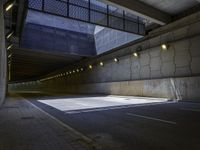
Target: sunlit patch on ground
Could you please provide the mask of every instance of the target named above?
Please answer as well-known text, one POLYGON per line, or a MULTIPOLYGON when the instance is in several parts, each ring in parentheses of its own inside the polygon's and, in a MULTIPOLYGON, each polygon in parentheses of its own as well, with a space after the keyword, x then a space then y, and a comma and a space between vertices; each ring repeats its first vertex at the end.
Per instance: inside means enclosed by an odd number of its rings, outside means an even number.
POLYGON ((65 111, 67 113, 75 113, 82 112, 97 111, 114 109, 131 107, 139 105, 150 105, 154 104, 163 103, 167 102, 167 99, 161 98, 138 97, 128 96, 103 96, 95 97, 97 96, 92 97, 91 96, 87 97, 67 98, 54 99, 38 100, 40 102, 47 105, 57 109, 61 111, 65 111))

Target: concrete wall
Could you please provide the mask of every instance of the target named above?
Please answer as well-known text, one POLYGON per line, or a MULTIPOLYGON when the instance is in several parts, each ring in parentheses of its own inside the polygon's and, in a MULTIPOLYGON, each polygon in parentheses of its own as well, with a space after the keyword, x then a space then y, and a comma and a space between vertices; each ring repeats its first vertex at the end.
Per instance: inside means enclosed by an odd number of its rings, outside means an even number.
POLYGON ((6 91, 6 79, 7 61, 6 57, 8 56, 6 54, 5 43, 4 26, 4 22, 3 7, 3 1, 0 1, 0 105, 4 102, 6 91))
POLYGON ((24 27, 22 36, 21 41, 20 47, 29 49, 38 50, 44 50, 44 51, 60 53, 67 54, 73 54, 87 56, 91 56, 96 55, 96 51, 94 38, 93 34, 89 34, 60 29, 52 27, 44 26, 30 23, 26 23, 24 27))
POLYGON ((116 51, 91 59, 86 60, 74 65, 58 71, 51 75, 48 76, 66 72, 77 68, 84 67, 84 71, 77 73, 41 82, 40 90, 51 92, 72 93, 89 93, 91 94, 96 93, 143 96, 162 97, 166 97, 170 99, 193 100, 200 100, 200 47, 200 12, 199 12, 154 31, 147 36, 140 40, 123 47, 116 51), (134 58, 132 53, 139 47, 143 48, 139 58, 134 58), (161 50, 161 43, 169 43, 169 49, 166 51, 161 50), (102 67, 98 65, 101 60, 106 64, 102 67), (93 69, 91 70, 86 67, 90 64, 93 64, 93 69), (117 63, 112 60, 116 57, 119 58, 119 62, 117 63))
POLYGON ((128 81, 114 82, 96 83, 68 85, 61 79, 56 81, 51 81, 43 83, 41 82, 32 82, 21 84, 13 84, 9 85, 9 91, 12 92, 42 92, 62 94, 64 93, 69 94, 101 94, 122 95, 152 97, 158 97, 167 98, 172 100, 176 99, 177 100, 181 100, 194 101, 199 102, 200 84, 200 77, 187 77, 183 78, 170 78, 160 79, 148 80, 128 81))
POLYGON ((170 99, 187 100, 193 101, 196 100, 200 100, 199 98, 200 86, 200 77, 187 77, 183 78, 171 78, 159 79, 147 80, 129 81, 115 82, 95 83, 85 84, 69 85, 62 83, 64 82, 57 84, 53 83, 55 87, 51 86, 49 87, 52 83, 48 83, 43 84, 42 89, 52 93, 70 93, 74 94, 78 93, 83 94, 95 94, 93 93, 102 94, 123 95, 145 96, 146 97, 161 97, 170 99))
POLYGON ((96 46, 96 48, 97 54, 101 54, 109 50, 113 49, 117 47, 125 44, 135 40, 141 38, 142 36, 134 34, 124 32, 115 30, 109 28, 105 28, 99 32, 98 33, 94 35, 96 46))

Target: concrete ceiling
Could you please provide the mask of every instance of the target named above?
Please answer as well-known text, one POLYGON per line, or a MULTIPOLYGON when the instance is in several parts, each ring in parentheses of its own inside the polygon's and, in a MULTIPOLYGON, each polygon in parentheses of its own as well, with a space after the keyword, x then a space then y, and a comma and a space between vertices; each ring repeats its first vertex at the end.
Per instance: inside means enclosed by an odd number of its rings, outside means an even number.
POLYGON ((125 10, 125 11, 133 13, 138 16, 146 19, 150 21, 151 22, 156 23, 162 25, 164 25, 172 21, 172 16, 177 15, 199 4, 200 0, 122 0, 100 0, 98 1, 104 2, 108 4, 125 10))
POLYGON ((138 0, 153 7, 169 14, 174 15, 175 15, 184 11, 190 8, 195 6, 195 5, 199 4, 200 0, 138 0))
POLYGON ((75 55, 63 55, 53 53, 39 52, 33 50, 29 50, 21 49, 17 48, 12 50, 11 67, 10 72, 11 70, 11 82, 18 81, 24 81, 37 78, 41 76, 43 76, 56 70, 57 69, 65 67, 67 64, 72 63, 81 59, 82 57, 75 55))

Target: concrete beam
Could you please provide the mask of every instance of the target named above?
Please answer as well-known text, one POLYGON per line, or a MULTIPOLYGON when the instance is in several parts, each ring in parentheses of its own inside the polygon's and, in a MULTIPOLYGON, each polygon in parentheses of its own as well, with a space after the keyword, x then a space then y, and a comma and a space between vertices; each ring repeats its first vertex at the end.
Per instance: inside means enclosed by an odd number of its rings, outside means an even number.
POLYGON ((19 3, 18 8, 17 21, 16 32, 16 36, 18 36, 19 38, 20 34, 20 33, 22 29, 23 21, 23 17, 25 17, 25 13, 24 15, 25 11, 25 0, 20 0, 19 3))
POLYGON ((170 22, 171 21, 171 17, 170 15, 155 8, 137 0, 98 0, 100 1, 116 7, 121 8, 128 12, 133 13, 138 16, 144 18, 148 19, 153 22, 162 25, 164 25, 170 22))

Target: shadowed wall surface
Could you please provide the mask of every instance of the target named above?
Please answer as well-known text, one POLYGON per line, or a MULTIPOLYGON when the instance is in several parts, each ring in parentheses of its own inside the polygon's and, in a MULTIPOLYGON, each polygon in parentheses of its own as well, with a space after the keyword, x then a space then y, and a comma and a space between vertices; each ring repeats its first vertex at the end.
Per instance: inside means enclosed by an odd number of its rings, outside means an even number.
POLYGON ((24 48, 38 50, 44 50, 50 52, 54 52, 66 54, 73 54, 87 56, 95 55, 96 53, 94 38, 92 34, 88 34, 66 30, 56 28, 33 24, 27 23, 29 24, 26 24, 24 29, 22 38, 21 47, 24 48))
POLYGON ((7 64, 6 66, 7 61, 6 56, 5 41, 4 32, 4 24, 3 7, 3 1, 0 1, 0 106, 3 102, 5 97, 6 89, 6 72, 7 64))

